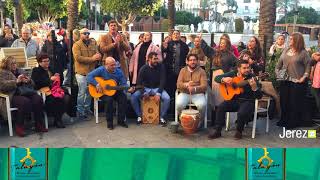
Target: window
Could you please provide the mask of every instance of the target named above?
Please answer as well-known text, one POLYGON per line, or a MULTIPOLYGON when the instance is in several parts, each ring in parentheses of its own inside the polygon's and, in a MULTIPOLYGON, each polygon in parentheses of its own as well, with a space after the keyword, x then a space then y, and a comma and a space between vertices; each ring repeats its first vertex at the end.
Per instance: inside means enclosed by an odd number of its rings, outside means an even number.
POLYGON ((252 1, 250 0, 244 0, 244 3, 250 3, 252 1))
POLYGON ((260 3, 260 0, 255 0, 256 3, 260 3))
POLYGON ((245 11, 248 11, 249 10, 248 6, 245 6, 245 11))

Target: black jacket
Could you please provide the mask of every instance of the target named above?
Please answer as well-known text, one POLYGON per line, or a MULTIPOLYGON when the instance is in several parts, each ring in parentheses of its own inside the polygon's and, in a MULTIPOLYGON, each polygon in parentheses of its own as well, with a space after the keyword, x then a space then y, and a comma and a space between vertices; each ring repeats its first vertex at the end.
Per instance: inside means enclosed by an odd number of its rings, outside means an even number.
POLYGON ((5 38, 4 34, 3 36, 0 36, 0 47, 11 47, 11 46, 15 40, 19 38, 17 35, 13 34, 13 39, 8 40, 10 39, 5 39, 5 38))
POLYGON ((49 75, 49 71, 48 71, 44 69, 40 66, 38 67, 36 67, 32 69, 32 73, 31 78, 34 82, 35 86, 34 86, 36 90, 38 90, 44 87, 51 87, 51 81, 49 75))
POLYGON ((64 69, 66 69, 67 62, 67 58, 65 48, 63 48, 61 44, 58 42, 53 43, 46 40, 43 46, 42 45, 41 53, 45 53, 48 54, 50 61, 49 69, 53 74, 55 73, 59 73, 61 77, 62 76, 63 76, 62 72, 63 74, 64 69), (54 47, 54 51, 53 53, 53 49, 54 47))
POLYGON ((180 41, 170 41, 167 48, 162 47, 162 51, 167 54, 163 62, 166 68, 169 72, 173 72, 178 75, 180 71, 186 64, 186 58, 188 54, 189 50, 189 48, 186 43, 182 42, 184 41, 178 40, 180 41), (174 47, 176 43, 180 44, 180 51, 179 66, 179 70, 177 71, 176 72, 174 66, 175 62, 174 57, 175 53, 175 49, 174 47))

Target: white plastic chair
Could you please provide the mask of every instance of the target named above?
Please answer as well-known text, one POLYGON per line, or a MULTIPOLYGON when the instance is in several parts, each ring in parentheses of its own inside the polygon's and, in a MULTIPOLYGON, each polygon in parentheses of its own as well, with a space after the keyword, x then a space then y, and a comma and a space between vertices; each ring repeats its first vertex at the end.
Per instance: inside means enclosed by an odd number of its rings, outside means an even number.
MULTIPOLYGON (((208 121, 207 117, 208 101, 207 102, 208 98, 208 94, 206 90, 205 95, 206 105, 205 109, 204 124, 204 128, 207 128, 207 119, 208 121)), ((179 93, 178 90, 176 90, 175 95, 175 122, 178 122, 178 117, 179 115, 177 110, 177 106, 176 99, 179 93)), ((189 104, 186 106, 195 106, 195 104, 191 103, 193 104, 189 104)))
MULTIPOLYGON (((253 123, 252 134, 252 138, 255 138, 256 126, 257 119, 258 113, 262 113, 266 112, 267 115, 266 120, 266 133, 270 132, 269 131, 269 116, 268 112, 270 104, 270 97, 264 97, 261 99, 255 99, 255 107, 253 123), (259 105, 259 102, 263 102, 263 101, 267 102, 267 107, 265 108, 261 108, 257 105, 259 105)), ((226 112, 226 130, 227 132, 230 128, 230 112, 226 112)))
POLYGON ((9 96, 5 94, 1 94, 0 92, 0 97, 3 98, 5 98, 6 103, 7 117, 8 122, 9 134, 11 136, 13 136, 12 118, 12 116, 11 112, 14 111, 19 110, 16 108, 11 108, 9 96))
MULTIPOLYGON (((11 136, 13 136, 13 131, 12 120, 12 116, 11 112, 14 111, 18 110, 18 108, 11 107, 11 105, 10 100, 8 95, 0 93, 0 98, 4 98, 6 102, 7 118, 8 122, 9 134, 11 136)), ((45 128, 49 129, 48 128, 48 120, 46 112, 44 112, 45 124, 45 128)), ((38 90, 38 94, 41 95, 41 94, 38 90)), ((46 97, 42 95, 42 98, 44 98, 46 97)), ((44 100, 45 102, 45 99, 44 100)))

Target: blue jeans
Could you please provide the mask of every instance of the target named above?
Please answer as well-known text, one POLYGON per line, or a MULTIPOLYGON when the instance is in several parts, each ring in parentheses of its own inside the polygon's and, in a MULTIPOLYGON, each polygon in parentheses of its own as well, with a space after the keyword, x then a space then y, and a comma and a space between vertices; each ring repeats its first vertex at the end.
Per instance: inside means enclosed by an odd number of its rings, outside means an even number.
MULTIPOLYGON (((158 88, 151 89, 149 88, 145 88, 145 93, 144 91, 143 95, 141 91, 137 91, 133 94, 131 96, 131 103, 135 112, 138 117, 140 117, 142 116, 141 107, 141 96, 144 95, 149 94, 150 96, 152 95, 156 95, 156 93, 158 90, 158 88)), ((166 115, 170 105, 170 97, 166 91, 164 89, 161 94, 161 107, 160 116, 162 119, 166 115)))
POLYGON ((92 99, 90 95, 89 96, 88 88, 88 84, 86 78, 87 77, 79 74, 76 74, 76 77, 78 85, 78 89, 77 106, 77 110, 80 115, 85 115, 87 110, 88 112, 90 109, 91 101, 92 99))
POLYGON ((67 65, 67 72, 63 82, 63 85, 70 85, 71 87, 71 65, 69 62, 67 65))

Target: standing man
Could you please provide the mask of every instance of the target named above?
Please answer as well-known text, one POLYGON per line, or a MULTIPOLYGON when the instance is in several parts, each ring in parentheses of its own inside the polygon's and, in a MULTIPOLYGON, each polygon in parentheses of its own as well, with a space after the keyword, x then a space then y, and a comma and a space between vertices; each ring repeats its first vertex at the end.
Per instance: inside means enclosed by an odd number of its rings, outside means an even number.
POLYGON ((31 30, 25 27, 21 29, 22 36, 20 37, 22 38, 17 39, 12 43, 11 47, 24 47, 26 50, 27 58, 34 57, 39 53, 39 47, 36 41, 32 39, 31 38, 31 30))
POLYGON ((175 92, 176 88, 176 83, 178 75, 180 71, 186 64, 186 58, 189 51, 187 44, 180 40, 180 31, 178 30, 174 30, 172 34, 172 41, 171 41, 167 44, 164 43, 162 49, 165 54, 166 52, 166 56, 163 62, 164 63, 167 70, 167 78, 171 80, 167 82, 166 88, 168 91, 169 95, 173 96, 175 92))
POLYGON ((90 33, 88 29, 84 28, 80 30, 80 40, 73 44, 73 50, 72 48, 75 63, 75 67, 76 79, 79 87, 77 101, 77 106, 78 118, 81 120, 86 120, 88 116, 93 114, 90 108, 91 102, 91 98, 88 92, 88 85, 86 77, 88 73, 92 71, 95 67, 97 61, 101 60, 101 54, 98 53, 97 48, 96 42, 91 40, 89 37, 90 33))
POLYGON ((249 84, 245 85, 241 94, 235 96, 230 100, 222 102, 218 107, 216 114, 216 120, 215 118, 216 123, 215 130, 208 135, 209 139, 215 139, 221 137, 221 131, 224 124, 225 118, 225 112, 237 112, 237 130, 234 136, 237 140, 242 138, 242 132, 244 128, 245 123, 253 116, 254 110, 255 99, 259 99, 262 97, 261 86, 253 77, 254 76, 251 72, 250 66, 248 62, 243 60, 239 60, 237 66, 237 71, 231 71, 227 73, 220 75, 216 76, 214 80, 218 83, 227 84, 232 84, 232 77, 239 77, 249 81, 249 84))
POLYGON ((182 69, 181 70, 178 77, 177 84, 177 88, 180 92, 176 98, 177 108, 178 114, 183 110, 190 101, 195 104, 200 113, 201 113, 202 117, 204 117, 205 109, 207 102, 204 93, 206 92, 207 88, 207 78, 205 70, 204 70, 199 66, 199 62, 198 58, 196 54, 188 54, 186 62, 187 66, 182 69))
POLYGON ((135 112, 138 117, 137 122, 138 125, 142 123, 141 115, 141 106, 140 104, 141 100, 141 96, 155 96, 157 101, 161 101, 160 122, 161 125, 164 126, 166 125, 166 121, 164 118, 170 105, 170 97, 164 88, 166 81, 166 70, 163 64, 159 62, 158 53, 154 52, 150 52, 148 56, 148 63, 143 66, 139 72, 138 80, 136 85, 140 85, 144 86, 144 90, 139 90, 134 93, 131 97, 131 101, 133 108, 135 112))
MULTIPOLYGON (((102 92, 104 87, 101 87, 99 83, 93 78, 97 77, 101 77, 105 80, 107 80, 112 79, 116 81, 118 86, 126 88, 127 87, 128 87, 126 78, 125 77, 121 69, 116 67, 116 63, 115 59, 111 57, 107 57, 105 60, 104 66, 101 66, 93 71, 89 73, 87 79, 89 83, 95 86, 96 86, 98 92, 100 93, 102 92)), ((113 123, 113 101, 116 101, 118 104, 118 124, 123 127, 128 128, 128 126, 125 121, 125 118, 127 106, 127 99, 126 95, 123 90, 117 90, 116 94, 112 96, 107 96, 105 95, 100 98, 105 102, 106 106, 106 115, 107 125, 108 129, 112 130, 114 128, 113 123)))
POLYGON ((121 67, 122 71, 123 71, 126 78, 127 80, 128 78, 128 64, 125 57, 125 52, 130 50, 130 47, 126 37, 118 32, 118 26, 116 20, 112 20, 108 22, 109 28, 109 32, 101 37, 100 48, 100 52, 104 53, 103 60, 107 57, 112 57, 115 59, 117 67, 121 67))

